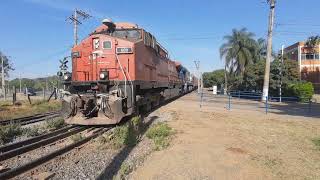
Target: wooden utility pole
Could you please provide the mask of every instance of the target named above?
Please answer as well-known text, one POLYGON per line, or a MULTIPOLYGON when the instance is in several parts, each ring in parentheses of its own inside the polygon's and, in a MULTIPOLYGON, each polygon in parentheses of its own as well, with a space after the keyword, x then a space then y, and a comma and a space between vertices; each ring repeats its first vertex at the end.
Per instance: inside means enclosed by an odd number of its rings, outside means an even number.
POLYGON ((198 77, 198 93, 200 93, 201 85, 200 81, 201 83, 201 77, 202 79, 200 72, 200 61, 194 61, 197 71, 198 77))
POLYGON ((4 71, 4 59, 2 54, 0 54, 1 58, 1 62, 2 72, 1 71, 2 79, 2 91, 4 99, 5 101, 6 99, 5 86, 4 71))
POLYGON ((80 20, 79 19, 80 16, 83 20, 92 17, 89 14, 81 10, 75 9, 73 15, 72 15, 66 19, 69 20, 70 20, 72 24, 73 22, 74 38, 74 45, 77 45, 78 43, 78 25, 81 25, 82 24, 80 20))
POLYGON ((270 64, 272 56, 272 38, 274 22, 275 10, 275 0, 268 0, 268 2, 270 5, 269 21, 268 30, 267 48, 267 52, 266 63, 264 79, 263 92, 262 100, 265 101, 268 96, 269 85, 270 69, 270 64))
POLYGON ((74 41, 76 42, 74 42, 76 46, 78 43, 78 22, 77 13, 77 9, 75 9, 74 14, 73 16, 75 20, 73 21, 74 25, 74 41))
POLYGON ((19 92, 22 93, 22 86, 21 77, 21 73, 19 73, 19 92))

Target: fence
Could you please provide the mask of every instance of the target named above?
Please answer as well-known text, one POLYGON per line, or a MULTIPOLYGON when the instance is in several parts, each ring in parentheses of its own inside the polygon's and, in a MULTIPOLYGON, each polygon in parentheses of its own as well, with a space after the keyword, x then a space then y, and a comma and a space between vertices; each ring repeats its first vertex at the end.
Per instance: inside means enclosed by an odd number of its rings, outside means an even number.
POLYGON ((220 94, 214 95, 208 91, 204 91, 204 92, 200 94, 200 107, 206 104, 204 102, 210 102, 215 103, 215 106, 224 106, 227 110, 238 109, 246 109, 251 110, 262 111, 266 113, 266 114, 271 113, 294 114, 293 115, 311 116, 320 117, 320 104, 312 102, 310 99, 306 99, 307 101, 303 103, 299 102, 300 99, 297 97, 287 97, 283 96, 283 97, 272 96, 268 97, 265 101, 261 101, 262 97, 262 92, 238 91, 229 91, 226 95, 220 94))

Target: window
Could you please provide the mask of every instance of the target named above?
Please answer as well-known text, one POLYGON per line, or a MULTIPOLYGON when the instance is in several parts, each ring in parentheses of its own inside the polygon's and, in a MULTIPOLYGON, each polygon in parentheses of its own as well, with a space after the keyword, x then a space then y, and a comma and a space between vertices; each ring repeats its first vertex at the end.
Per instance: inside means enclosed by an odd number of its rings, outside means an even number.
POLYGON ((103 44, 103 49, 111 49, 111 41, 104 41, 103 44))
POLYGON ((310 53, 304 53, 302 54, 301 55, 301 59, 304 60, 319 60, 319 55, 317 52, 316 54, 310 53))
POLYGON ((115 30, 112 34, 112 36, 125 39, 133 40, 137 40, 141 38, 141 31, 138 29, 124 29, 120 30, 119 29, 115 30))

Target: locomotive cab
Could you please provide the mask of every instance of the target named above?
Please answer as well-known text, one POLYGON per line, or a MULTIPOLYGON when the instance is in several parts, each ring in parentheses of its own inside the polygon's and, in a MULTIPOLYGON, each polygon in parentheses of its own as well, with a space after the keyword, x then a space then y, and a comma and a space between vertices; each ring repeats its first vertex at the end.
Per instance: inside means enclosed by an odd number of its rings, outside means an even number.
POLYGON ((175 62, 170 60, 168 56, 168 52, 158 43, 155 37, 135 24, 129 23, 115 23, 107 20, 80 43, 72 48, 72 73, 68 75, 64 82, 66 88, 64 93, 62 114, 65 118, 66 122, 70 124, 97 125, 115 124, 121 121, 123 117, 137 113, 139 109, 149 109, 157 105, 163 100, 169 99, 175 97, 184 92, 184 85, 179 76, 175 62))

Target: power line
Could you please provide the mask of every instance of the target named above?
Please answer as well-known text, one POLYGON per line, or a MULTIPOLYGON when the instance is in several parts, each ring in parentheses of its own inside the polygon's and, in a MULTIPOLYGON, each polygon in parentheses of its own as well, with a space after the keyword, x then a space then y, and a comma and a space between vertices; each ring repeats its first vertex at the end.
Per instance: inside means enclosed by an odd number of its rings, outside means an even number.
POLYGON ((92 16, 85 12, 81 10, 75 9, 73 15, 72 15, 66 19, 66 21, 70 21, 70 23, 73 23, 74 29, 74 45, 77 45, 78 43, 78 26, 82 24, 82 22, 78 19, 81 18, 83 20, 87 19, 91 17, 92 17, 92 16))

